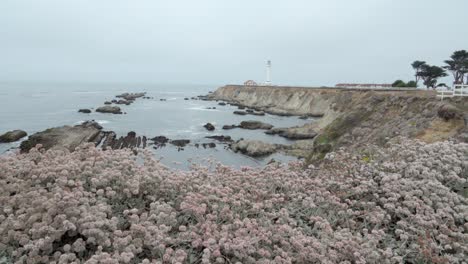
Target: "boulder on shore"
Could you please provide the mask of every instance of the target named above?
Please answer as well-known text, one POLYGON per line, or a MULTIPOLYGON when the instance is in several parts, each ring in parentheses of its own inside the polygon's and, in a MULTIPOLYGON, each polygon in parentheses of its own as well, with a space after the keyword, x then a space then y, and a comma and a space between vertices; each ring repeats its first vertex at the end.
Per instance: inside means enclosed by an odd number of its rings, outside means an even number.
POLYGON ((265 132, 267 134, 274 135, 276 134, 282 137, 284 137, 288 139, 294 140, 311 139, 317 136, 317 133, 308 127, 294 127, 290 128, 274 128, 265 132))
POLYGON ((6 134, 0 135, 0 143, 8 143, 17 141, 21 139, 22 138, 27 136, 27 134, 25 131, 21 130, 14 130, 4 133, 6 134))
POLYGON ((215 130, 214 124, 213 126, 211 123, 208 123, 203 126, 209 131, 211 131, 215 130))
POLYGON ((90 142, 99 143, 96 142, 99 137, 102 141, 102 137, 100 137, 102 127, 97 122, 91 121, 87 121, 80 125, 72 126, 65 126, 53 128, 50 128, 44 131, 33 134, 27 140, 22 142, 20 146, 21 152, 27 152, 38 144, 41 144, 44 149, 59 148, 64 148, 70 151, 74 151, 76 147, 83 143, 90 142))
POLYGON ((242 121, 239 126, 240 128, 253 130, 258 129, 264 129, 268 130, 274 127, 273 126, 273 125, 266 123, 265 123, 258 121, 251 120, 247 121, 242 121))
POLYGON ((89 109, 79 109, 78 112, 81 113, 89 113, 87 114, 91 113, 91 110, 89 109))
POLYGON ((243 111, 234 111, 233 114, 240 115, 247 115, 247 112, 243 111))
POLYGON ((241 140, 231 145, 231 149, 235 152, 240 152, 244 154, 252 157, 256 157, 265 156, 271 154, 276 151, 277 147, 275 145, 266 143, 258 140, 241 140))
POLYGON ((96 112, 104 113, 121 114, 122 114, 121 108, 117 106, 113 106, 105 105, 107 106, 103 106, 96 109, 96 112))

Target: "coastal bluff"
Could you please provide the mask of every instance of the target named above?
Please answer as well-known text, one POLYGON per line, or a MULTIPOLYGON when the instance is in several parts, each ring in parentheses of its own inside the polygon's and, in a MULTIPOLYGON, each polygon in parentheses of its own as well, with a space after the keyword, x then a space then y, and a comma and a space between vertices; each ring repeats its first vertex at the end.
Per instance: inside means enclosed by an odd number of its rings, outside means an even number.
POLYGON ((360 149, 369 144, 384 145, 394 139, 400 137, 415 138, 428 143, 445 140, 452 138, 466 142, 468 138, 468 98, 452 98, 443 100, 437 99, 435 91, 408 89, 374 89, 317 88, 307 87, 277 86, 258 86, 226 85, 218 89, 209 95, 210 100, 221 100, 236 105, 244 106, 271 114, 321 117, 313 122, 297 129, 304 129, 316 131, 317 135, 313 140, 301 141, 292 145, 292 154, 299 156, 311 156, 324 157, 326 153, 343 146, 360 149))

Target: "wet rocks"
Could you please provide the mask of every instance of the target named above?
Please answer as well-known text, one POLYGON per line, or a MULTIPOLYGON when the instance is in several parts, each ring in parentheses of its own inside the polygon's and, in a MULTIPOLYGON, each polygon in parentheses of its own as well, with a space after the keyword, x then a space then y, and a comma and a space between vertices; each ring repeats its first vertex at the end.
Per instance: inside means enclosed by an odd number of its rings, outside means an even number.
POLYGON ((155 137, 149 140, 155 141, 154 142, 156 143, 163 144, 168 142, 170 140, 167 137, 163 136, 158 136, 156 137, 155 137))
POLYGON ((97 122, 91 121, 87 121, 80 125, 74 126, 65 126, 47 129, 47 130, 33 134, 27 140, 22 142, 20 146, 21 152, 27 152, 38 144, 41 144, 44 149, 59 148, 64 148, 70 151, 74 151, 80 144, 88 142, 101 143, 95 140, 99 140, 102 127, 97 122))
POLYGON ((84 113, 88 114, 92 112, 90 109, 79 109, 78 112, 80 113, 84 113))
POLYGON ((27 134, 25 131, 21 130, 14 130, 12 131, 7 132, 4 134, 0 135, 0 143, 8 143, 17 141, 21 139, 22 138, 27 136, 27 134))
POLYGON ((118 100, 116 103, 116 104, 125 105, 129 105, 134 101, 130 101, 121 99, 122 100, 118 100))
POLYGON ((258 157, 265 156, 271 154, 275 152, 277 148, 275 145, 256 140, 241 140, 231 145, 231 149, 235 152, 240 152, 246 155, 253 157, 258 157))
POLYGON ((127 101, 133 101, 138 98, 143 97, 145 97, 146 93, 144 92, 140 93, 125 93, 115 96, 118 98, 122 98, 126 100, 127 101))
POLYGON ((103 149, 109 148, 116 149, 123 149, 128 148, 132 149, 139 148, 146 148, 147 144, 147 140, 146 136, 140 137, 142 136, 137 136, 136 132, 130 131, 132 132, 128 132, 127 136, 121 137, 117 139, 116 138, 115 133, 111 132, 106 138, 105 142, 103 144, 103 149))
POLYGON ((265 112, 261 111, 256 112, 256 111, 252 109, 248 109, 244 111, 235 111, 232 113, 239 115, 246 115, 251 114, 249 115, 264 116, 265 114, 265 112))
POLYGON ((227 142, 225 143, 233 142, 232 138, 229 136, 220 135, 217 135, 213 136, 208 136, 204 137, 207 138, 219 141, 220 142, 227 142))
POLYGON ((261 111, 257 112, 253 112, 251 113, 252 115, 263 116, 265 115, 265 112, 261 111))
POLYGON ((149 140, 153 141, 155 146, 154 147, 155 149, 166 146, 166 144, 169 140, 170 139, 164 136, 159 136, 155 137, 149 140))
POLYGON ((117 106, 112 106, 106 105, 108 106, 103 106, 96 109, 96 112, 104 113, 121 114, 122 114, 121 108, 117 106))
POLYGON ((161 98, 160 101, 167 101, 167 99, 161 98))
POLYGON ((184 100, 188 100, 190 99, 186 97, 185 99, 184 97, 184 100))
POLYGON ((191 142, 189 141, 191 140, 185 139, 180 139, 176 140, 171 140, 169 143, 175 146, 180 147, 184 147, 191 142))
POLYGON ((104 104, 107 105, 111 105, 113 103, 109 101, 105 101, 104 104))
POLYGON ((248 121, 242 121, 238 127, 245 129, 255 130, 256 129, 263 129, 268 130, 274 127, 273 126, 273 125, 259 121, 250 120, 248 121))
POLYGON ((233 128, 238 128, 238 126, 233 124, 234 125, 225 125, 221 128, 223 129, 226 130, 235 129, 233 128))
POLYGON ((215 148, 216 146, 216 144, 212 142, 210 143, 202 143, 201 145, 204 149, 209 148, 215 148))
POLYGON ((276 134, 282 137, 284 137, 293 140, 311 139, 317 136, 316 132, 307 127, 293 127, 291 128, 274 128, 265 132, 265 134, 276 135, 276 134))
POLYGON ((211 123, 207 123, 202 127, 204 127, 209 131, 214 131, 215 129, 214 125, 211 124, 211 123))
POLYGON ((226 104, 225 102, 219 102, 218 105, 223 106, 227 105, 226 104))

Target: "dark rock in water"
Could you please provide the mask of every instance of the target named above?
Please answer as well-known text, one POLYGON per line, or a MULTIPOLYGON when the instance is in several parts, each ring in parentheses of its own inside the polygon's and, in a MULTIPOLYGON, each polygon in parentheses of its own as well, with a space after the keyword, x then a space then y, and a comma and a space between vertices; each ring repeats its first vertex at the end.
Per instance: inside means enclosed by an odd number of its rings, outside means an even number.
POLYGON ((240 105, 239 104, 238 109, 243 110, 247 107, 244 107, 246 106, 240 105))
POLYGON ((261 111, 257 112, 253 112, 251 113, 252 115, 263 116, 265 115, 265 112, 261 111))
POLYGON ((106 105, 109 105, 113 103, 109 101, 107 101, 103 103, 106 105))
POLYGON ((267 130, 273 128, 273 125, 266 123, 265 123, 258 121, 250 120, 248 121, 242 121, 239 126, 240 128, 253 130, 256 129, 265 129, 267 130))
POLYGON ((155 146, 153 147, 156 149, 166 146, 166 144, 169 140, 170 139, 164 136, 158 136, 156 137, 155 137, 151 139, 150 140, 154 142, 155 146))
POLYGON ((168 101, 165 99, 161 98, 160 101, 168 101))
POLYGON ((27 136, 27 134, 25 131, 21 130, 14 130, 4 133, 6 134, 0 135, 0 143, 8 143, 17 141, 21 139, 22 138, 27 136))
POLYGON ((70 151, 74 151, 80 144, 90 142, 95 142, 101 132, 102 127, 97 122, 91 121, 87 121, 80 125, 74 126, 66 126, 47 129, 47 130, 33 134, 27 140, 22 142, 20 146, 21 152, 27 152, 38 144, 41 144, 44 149, 59 148, 64 148, 70 151))
POLYGON ((234 111, 233 113, 237 115, 247 115, 247 112, 243 111, 234 111))
POLYGON ((96 112, 104 113, 121 114, 122 114, 120 107, 116 106, 104 106, 96 109, 96 112))
POLYGON ((133 101, 138 98, 143 97, 147 94, 143 92, 144 93, 124 93, 120 95, 117 95, 116 97, 125 99, 125 100, 129 101, 133 101))
POLYGON ((206 136, 205 138, 213 139, 221 142, 231 142, 233 141, 231 137, 229 136, 220 135, 217 135, 213 136, 206 136))
POLYGON ((190 141, 190 140, 185 139, 182 139, 178 140, 171 140, 170 143, 175 146, 180 147, 184 147, 191 142, 190 141))
POLYGON ((116 136, 114 132, 106 132, 108 133, 102 147, 104 149, 121 149, 128 148, 132 149, 141 148, 146 148, 146 137, 136 136, 138 135, 134 132, 132 131, 127 134, 127 136, 116 139, 116 136))
POLYGON ((91 113, 91 110, 89 109, 79 109, 78 112, 81 113, 91 113))
POLYGON ((309 118, 309 116, 307 115, 303 115, 298 118, 301 119, 305 120, 309 118))
POLYGON ((219 102, 218 105, 223 106, 227 105, 226 104, 225 102, 219 102))
POLYGON ((213 126, 211 123, 208 123, 203 126, 209 131, 211 131, 215 130, 214 124, 213 126))
POLYGON ((111 102, 113 103, 117 103, 117 100, 113 99, 111 102))
POLYGON ((130 105, 132 102, 133 101, 123 100, 119 100, 115 103, 118 104, 130 105))
POLYGON ((156 137, 155 137, 149 140, 155 141, 154 142, 156 143, 163 144, 168 142, 170 140, 167 137, 163 136, 158 136, 156 137))
POLYGON ((255 111, 252 109, 247 109, 246 112, 248 113, 252 113, 255 111))
POLYGON ((225 125, 221 128, 225 130, 233 129, 239 127, 236 125, 225 125))
POLYGON ((185 99, 184 97, 184 100, 188 100, 190 99, 186 97, 185 99))
POLYGON ((216 144, 211 142, 212 143, 203 143, 202 145, 206 150, 207 147, 211 148, 215 148, 216 146, 216 144))

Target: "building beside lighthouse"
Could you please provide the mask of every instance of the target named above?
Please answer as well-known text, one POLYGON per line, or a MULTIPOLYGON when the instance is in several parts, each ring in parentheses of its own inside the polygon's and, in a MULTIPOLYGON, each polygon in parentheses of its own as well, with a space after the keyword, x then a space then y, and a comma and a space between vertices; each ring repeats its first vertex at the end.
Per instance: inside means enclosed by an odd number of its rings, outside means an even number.
POLYGON ((253 80, 249 80, 244 82, 244 86, 270 86, 272 85, 271 76, 271 70, 272 64, 270 60, 269 59, 266 63, 266 78, 264 82, 262 82, 258 83, 253 80))

